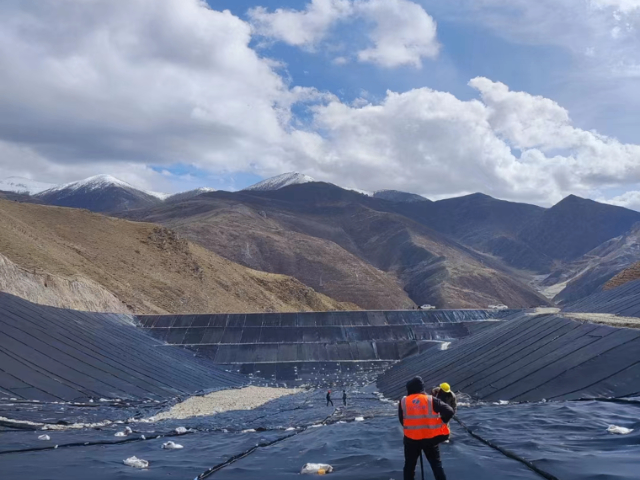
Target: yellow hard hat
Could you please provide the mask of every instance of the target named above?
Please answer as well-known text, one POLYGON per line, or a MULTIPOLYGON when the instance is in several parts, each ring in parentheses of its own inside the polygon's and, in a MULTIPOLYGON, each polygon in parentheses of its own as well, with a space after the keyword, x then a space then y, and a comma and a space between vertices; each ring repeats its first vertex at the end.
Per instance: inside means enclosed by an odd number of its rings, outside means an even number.
POLYGON ((450 385, 447 383, 444 383, 440 384, 441 391, 442 390, 447 393, 450 393, 451 389, 450 385))

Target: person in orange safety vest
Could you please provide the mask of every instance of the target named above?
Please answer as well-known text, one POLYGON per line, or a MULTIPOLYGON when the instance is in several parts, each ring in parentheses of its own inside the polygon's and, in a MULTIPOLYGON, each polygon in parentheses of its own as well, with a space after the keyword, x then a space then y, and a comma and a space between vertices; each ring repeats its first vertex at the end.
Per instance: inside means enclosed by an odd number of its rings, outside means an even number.
POLYGON ((421 377, 415 377, 406 384, 407 390, 407 396, 403 397, 399 404, 398 415, 404 430, 404 453, 405 457, 404 474, 404 480, 414 480, 417 461, 423 450, 431 467, 436 480, 446 480, 440 457, 439 444, 449 439, 450 432, 448 423, 454 414, 453 408, 440 400, 425 393, 424 384, 421 377))

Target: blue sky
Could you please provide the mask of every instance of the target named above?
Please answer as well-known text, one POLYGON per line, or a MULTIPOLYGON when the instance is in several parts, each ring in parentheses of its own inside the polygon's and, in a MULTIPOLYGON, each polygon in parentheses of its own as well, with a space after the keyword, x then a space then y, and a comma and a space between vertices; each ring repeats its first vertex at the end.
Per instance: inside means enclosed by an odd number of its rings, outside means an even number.
POLYGON ((450 0, 446 2, 431 0, 208 0, 209 11, 197 0, 166 0, 160 9, 152 0, 120 2, 73 0, 47 7, 11 0, 0 5, 4 43, 0 52, 0 164, 0 177, 16 175, 57 183, 106 172, 146 189, 173 192, 203 186, 235 191, 269 176, 294 170, 347 187, 371 191, 384 188, 407 190, 435 199, 481 191, 500 198, 551 205, 570 193, 640 209, 640 131, 637 127, 640 104, 640 3, 636 0, 450 0))

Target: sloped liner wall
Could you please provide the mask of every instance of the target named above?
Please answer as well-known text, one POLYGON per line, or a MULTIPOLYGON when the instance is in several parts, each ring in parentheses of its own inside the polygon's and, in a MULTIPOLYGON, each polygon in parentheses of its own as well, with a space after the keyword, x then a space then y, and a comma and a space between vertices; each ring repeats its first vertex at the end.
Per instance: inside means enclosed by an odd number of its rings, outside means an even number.
POLYGON ((624 329, 578 322, 555 316, 522 316, 500 323, 494 328, 485 330, 452 345, 448 351, 426 353, 404 360, 379 377, 377 386, 387 397, 398 399, 406 394, 405 383, 414 375, 421 375, 427 386, 435 386, 442 382, 449 382, 454 390, 466 393, 478 399, 493 401, 505 400, 512 401, 568 400, 590 397, 628 397, 640 395, 640 330, 624 329))
POLYGON ((326 375, 355 375, 359 372, 383 369, 393 362, 447 341, 466 337, 474 331, 493 326, 496 322, 483 321, 512 315, 513 311, 490 312, 483 310, 415 311, 324 312, 161 316, 141 316, 137 318, 142 328, 155 337, 172 345, 180 345, 191 349, 221 365, 245 373, 253 373, 266 378, 288 381, 326 375))
POLYGON ((134 325, 132 316, 82 312, 37 305, 8 294, 0 293, 0 397, 48 401, 73 401, 104 398, 139 399, 162 399, 207 389, 237 386, 245 383, 244 378, 224 371, 208 362, 194 358, 193 354, 177 348, 166 347, 163 343, 147 335, 134 325))
POLYGON ((640 317, 640 280, 635 280, 614 289, 595 293, 583 299, 567 304, 562 310, 569 312, 607 313, 630 317, 640 317))

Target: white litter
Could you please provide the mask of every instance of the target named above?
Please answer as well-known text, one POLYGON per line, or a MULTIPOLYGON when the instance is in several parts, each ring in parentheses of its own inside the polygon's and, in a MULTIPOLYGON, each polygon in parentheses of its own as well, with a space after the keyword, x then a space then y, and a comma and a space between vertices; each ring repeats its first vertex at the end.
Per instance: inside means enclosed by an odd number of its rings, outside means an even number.
POLYGON ((293 427, 290 427, 285 430, 286 431, 294 431, 297 429, 293 427))
POLYGON ((247 429, 245 430, 244 430, 240 433, 254 433, 257 431, 254 429, 247 429))
POLYGON ((142 440, 146 440, 146 439, 145 435, 141 435, 140 438, 142 440))
POLYGON ((608 427, 607 432, 613 434, 615 434, 626 435, 631 433, 635 430, 624 427, 612 425, 608 427))
POLYGON ((177 427, 175 430, 176 433, 180 435, 187 433, 187 429, 184 427, 177 427))
POLYGON ((503 400, 499 400, 498 402, 494 402, 494 405, 508 405, 509 403, 509 401, 503 400))
POLYGON ((319 428, 325 426, 322 424, 315 424, 313 425, 312 425, 308 428, 319 428))
POLYGON ((312 463, 307 463, 302 467, 301 474, 317 474, 321 475, 333 472, 333 468, 330 464, 312 463))
POLYGON ((363 422, 365 420, 364 417, 356 417, 354 420, 357 422, 363 422))
POLYGON ((183 447, 182 445, 174 443, 173 441, 167 441, 169 442, 165 442, 162 446, 163 449, 171 449, 169 450, 178 449, 182 449, 183 447))
POLYGON ((117 432, 114 436, 119 437, 125 437, 134 432, 132 430, 130 427, 125 427, 125 430, 121 432, 117 432))
POLYGON ((50 440, 50 437, 47 435, 40 435, 38 438, 39 440, 46 441, 50 440))
POLYGON ((444 342, 440 344, 440 350, 443 351, 448 350, 448 349, 451 344, 451 342, 444 342))
POLYGON ((125 465, 130 466, 136 468, 142 468, 140 469, 148 468, 149 464, 149 462, 145 460, 141 459, 138 459, 135 455, 124 460, 123 462, 125 465))

